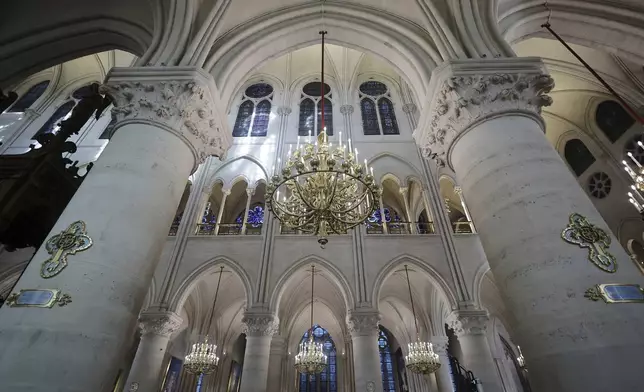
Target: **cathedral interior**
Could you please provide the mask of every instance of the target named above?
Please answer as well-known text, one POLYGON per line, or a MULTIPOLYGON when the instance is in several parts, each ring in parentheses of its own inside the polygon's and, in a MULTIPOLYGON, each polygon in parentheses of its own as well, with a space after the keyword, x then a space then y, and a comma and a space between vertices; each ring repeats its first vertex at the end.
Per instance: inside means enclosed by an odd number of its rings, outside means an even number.
POLYGON ((0 392, 570 392, 643 391, 640 366, 644 338, 644 220, 644 4, 639 0, 398 0, 238 0, 58 1, 29 0, 6 5, 0 17, 0 376, 0 392))

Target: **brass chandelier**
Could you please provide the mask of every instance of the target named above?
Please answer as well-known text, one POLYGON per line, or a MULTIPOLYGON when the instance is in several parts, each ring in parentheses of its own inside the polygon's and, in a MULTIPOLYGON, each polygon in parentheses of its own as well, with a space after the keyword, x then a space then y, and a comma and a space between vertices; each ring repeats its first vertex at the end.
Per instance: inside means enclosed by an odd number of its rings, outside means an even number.
POLYGON ((304 374, 316 374, 321 372, 325 369, 327 362, 327 356, 323 350, 323 344, 315 342, 314 336, 313 309, 313 300, 315 267, 313 264, 311 275, 312 282, 311 285, 311 327, 308 332, 308 339, 305 341, 300 343, 298 352, 295 356, 295 363, 294 365, 297 371, 304 374))
POLYGON ((209 341, 208 334, 210 330, 214 316, 217 299, 224 267, 221 266, 214 300, 210 317, 205 336, 203 341, 198 341, 192 345, 190 353, 185 358, 183 366, 189 373, 199 375, 203 374, 206 375, 215 372, 218 366, 219 359, 216 353, 217 346, 209 341))
POLYGON ((364 222, 378 207, 380 188, 374 181, 373 168, 369 171, 366 158, 363 166, 358 161, 358 150, 351 150, 351 139, 348 139, 348 145, 343 144, 341 131, 338 146, 334 146, 328 140, 324 123, 324 102, 325 98, 324 67, 324 42, 326 31, 320 31, 322 38, 322 54, 320 131, 314 144, 309 136, 306 143, 300 148, 300 136, 295 151, 291 154, 290 149, 287 161, 282 168, 277 168, 266 188, 266 205, 285 226, 294 230, 317 235, 322 248, 328 242, 327 235, 332 234, 344 234, 350 229, 364 222))
POLYGON ((441 364, 440 363, 439 357, 433 350, 433 346, 431 343, 422 341, 420 339, 417 319, 415 313, 415 309, 411 289, 407 265, 405 265, 405 270, 413 316, 415 322, 417 342, 408 343, 408 353, 405 358, 406 367, 412 372, 425 375, 431 374, 440 368, 441 364))

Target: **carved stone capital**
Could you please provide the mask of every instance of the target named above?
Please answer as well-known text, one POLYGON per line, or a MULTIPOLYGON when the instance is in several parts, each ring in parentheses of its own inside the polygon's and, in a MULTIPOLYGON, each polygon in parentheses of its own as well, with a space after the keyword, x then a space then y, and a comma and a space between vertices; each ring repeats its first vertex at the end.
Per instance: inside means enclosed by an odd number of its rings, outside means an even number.
POLYGON ((542 106, 549 106, 553 101, 547 94, 554 88, 554 80, 546 72, 541 59, 534 58, 451 60, 434 69, 427 94, 428 100, 425 105, 418 127, 414 133, 414 138, 425 156, 437 160, 439 164, 450 163, 450 154, 455 143, 463 134, 487 119, 505 114, 517 114, 531 116, 545 127, 540 115, 542 106))
POLYGON ((116 119, 115 129, 130 123, 139 123, 150 124, 174 134, 187 144, 195 157, 195 168, 209 156, 222 157, 232 143, 232 137, 227 130, 225 116, 221 114, 218 91, 211 76, 203 70, 193 67, 135 67, 131 68, 113 68, 108 75, 106 83, 99 90, 113 99, 112 117, 116 119))
POLYGON ((287 116, 291 114, 292 113, 292 109, 290 107, 286 106, 279 106, 277 110, 278 115, 285 116, 287 116))
POLYGON ((412 114, 416 112, 417 110, 417 105, 413 103, 407 103, 402 106, 402 109, 404 113, 410 113, 412 114))
POLYGON ((377 335, 378 331, 378 326, 381 316, 376 310, 355 310, 349 312, 347 319, 348 330, 352 336, 362 336, 377 335))
POLYGON ((486 333, 489 317, 487 311, 474 310, 470 311, 457 311, 451 314, 449 318, 449 325, 454 329, 456 336, 471 335, 482 335, 486 333))
POLYGON ((462 187, 460 186, 454 186, 454 191, 458 196, 462 195, 462 187))
POLYGON ((247 312, 242 319, 243 326, 241 330, 249 336, 272 336, 278 332, 279 322, 277 318, 272 313, 249 313, 247 312))
POLYGON ((447 350, 448 348, 448 337, 446 336, 432 336, 430 339, 430 343, 432 343, 434 352, 440 356, 447 356, 448 354, 447 350))
POLYGON ((341 114, 346 115, 351 115, 354 111, 354 107, 351 105, 348 104, 340 106, 340 110, 341 114))
POLYGON ((139 317, 139 324, 143 335, 152 334, 165 336, 169 336, 177 330, 182 325, 183 319, 173 312, 161 311, 157 312, 153 311, 154 312, 143 312, 139 317))

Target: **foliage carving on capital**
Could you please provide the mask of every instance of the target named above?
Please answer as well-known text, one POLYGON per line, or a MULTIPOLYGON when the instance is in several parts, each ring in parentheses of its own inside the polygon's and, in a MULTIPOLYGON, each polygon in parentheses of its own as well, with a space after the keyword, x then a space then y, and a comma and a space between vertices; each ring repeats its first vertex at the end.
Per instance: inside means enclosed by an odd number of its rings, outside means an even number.
POLYGON ((340 110, 341 114, 346 115, 348 114, 349 115, 353 113, 354 111, 354 107, 351 105, 347 104, 340 106, 340 110))
POLYGON ((551 105, 553 99, 547 95, 554 87, 554 79, 547 74, 530 72, 525 73, 509 72, 508 73, 451 75, 446 77, 439 85, 431 100, 428 116, 429 121, 425 121, 423 127, 416 130, 414 136, 425 158, 436 159, 442 166, 447 161, 450 148, 460 134, 470 129, 474 124, 497 114, 508 112, 518 112, 530 114, 539 117, 542 107, 551 105))
POLYGON ((454 331, 457 336, 470 335, 481 335, 486 333, 488 322, 489 324, 489 317, 486 311, 469 311, 465 312, 457 312, 450 317, 450 325, 454 330, 454 331))
POLYGON ((100 92, 109 95, 113 101, 112 117, 116 119, 116 124, 130 121, 155 123, 176 134, 183 140, 188 142, 195 155, 198 164, 203 163, 208 156, 223 156, 230 145, 230 140, 219 126, 212 108, 214 104, 207 84, 196 78, 191 80, 109 81, 100 87, 100 92))
POLYGON ((291 114, 292 113, 292 109, 290 107, 286 106, 279 106, 277 110, 278 115, 285 116, 287 116, 291 114))
POLYGON ((183 319, 173 312, 144 312, 139 317, 139 325, 142 331, 143 335, 150 334, 169 336, 176 331, 181 326, 183 319))
POLYGON ((374 311, 368 312, 351 312, 347 319, 347 323, 348 329, 351 335, 373 335, 378 333, 378 327, 380 319, 379 313, 374 311))
POLYGON ((417 107, 416 104, 412 103, 407 103, 402 106, 403 113, 414 113, 417 111, 417 107))
POLYGON ((447 356, 448 354, 448 349, 449 341, 447 336, 434 336, 430 338, 430 342, 432 343, 434 352, 440 356, 447 356))
POLYGON ((241 330, 249 336, 272 336, 278 333, 279 327, 279 321, 271 314, 245 314, 242 320, 243 326, 241 330))

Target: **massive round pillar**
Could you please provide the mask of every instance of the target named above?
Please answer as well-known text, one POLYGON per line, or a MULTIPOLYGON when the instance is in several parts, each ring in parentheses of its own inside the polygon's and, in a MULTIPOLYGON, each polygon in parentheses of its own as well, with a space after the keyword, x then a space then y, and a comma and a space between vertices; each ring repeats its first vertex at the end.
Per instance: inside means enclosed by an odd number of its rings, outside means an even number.
POLYGON ((241 379, 240 392, 261 392, 272 391, 268 387, 271 346, 271 342, 274 334, 277 330, 278 324, 273 315, 267 314, 246 313, 243 320, 246 337, 246 345, 241 379))
POLYGON ((47 239, 65 230, 75 221, 84 221, 86 233, 93 241, 91 247, 67 256, 67 267, 51 269, 41 277, 43 262, 60 253, 49 253, 43 243, 14 289, 57 289, 71 298, 70 303, 48 309, 4 306, 0 311, 0 390, 16 392, 53 390, 60 391, 112 391, 127 347, 125 343, 130 339, 172 220, 189 175, 207 155, 221 155, 230 145, 230 136, 225 135, 213 107, 217 93, 211 77, 200 69, 175 67, 113 68, 105 90, 115 99, 116 133, 55 225, 47 239))
POLYGON ((380 355, 378 345, 378 324, 380 317, 378 311, 367 310, 351 311, 348 318, 348 327, 351 337, 353 352, 353 361, 355 389, 357 391, 382 392, 382 384, 380 360, 380 355))
POLYGON ((571 392, 621 390, 639 390, 641 386, 639 358, 644 347, 641 331, 644 327, 644 313, 638 304, 609 305, 584 298, 585 291, 600 283, 640 283, 641 278, 632 263, 558 154, 544 136, 544 123, 540 115, 541 107, 552 103, 547 94, 553 87, 553 80, 545 74, 543 64, 536 58, 452 61, 435 69, 427 97, 426 112, 414 136, 426 155, 452 166, 468 200, 471 213, 497 284, 513 317, 513 329, 524 352, 533 390, 571 392), (606 232, 611 242, 608 251, 615 257, 617 268, 613 273, 605 272, 613 268, 591 258, 588 249, 563 241, 562 234, 574 212, 606 232))
POLYGON ((126 390, 130 390, 137 387, 136 392, 158 392, 161 387, 161 382, 163 381, 162 368, 166 352, 171 335, 180 327, 182 320, 179 316, 171 312, 146 312, 141 315, 139 319, 141 330, 141 337, 133 363, 126 384, 126 390))

